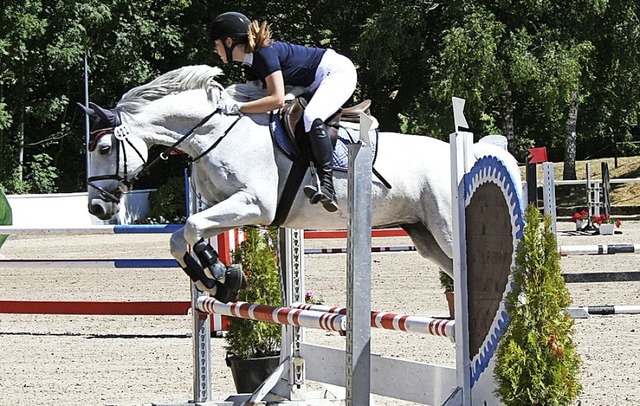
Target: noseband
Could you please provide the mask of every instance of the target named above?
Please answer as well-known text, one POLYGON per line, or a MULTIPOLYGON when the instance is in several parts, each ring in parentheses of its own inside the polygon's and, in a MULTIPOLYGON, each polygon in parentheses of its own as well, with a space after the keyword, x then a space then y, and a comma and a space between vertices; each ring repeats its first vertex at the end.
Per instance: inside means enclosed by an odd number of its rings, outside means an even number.
POLYGON ((110 174, 87 177, 88 185, 98 191, 102 199, 117 204, 120 202, 121 188, 116 193, 111 193, 92 182, 103 180, 116 180, 127 187, 131 186, 133 179, 129 179, 128 174, 128 161, 126 151, 124 147, 124 142, 126 141, 146 165, 145 159, 142 154, 128 138, 129 132, 127 126, 119 126, 115 128, 106 128, 95 131, 90 134, 89 152, 94 151, 100 139, 105 136, 109 136, 113 135, 117 141, 116 156, 116 173, 109 175, 110 174), (119 157, 120 151, 122 151, 124 160, 123 171, 122 177, 119 172, 119 157))
MULTIPOLYGON (((87 177, 88 185, 98 191, 100 196, 104 201, 119 204, 122 191, 121 187, 117 192, 112 193, 99 186, 92 182, 103 180, 116 180, 127 188, 131 188, 132 184, 159 162, 167 160, 171 152, 178 150, 178 146, 185 141, 199 128, 211 119, 220 109, 216 109, 211 113, 203 118, 200 122, 173 144, 163 151, 151 162, 146 161, 139 150, 134 146, 128 138, 130 134, 127 127, 121 125, 115 128, 105 128, 91 132, 88 150, 90 152, 94 151, 100 138, 106 135, 112 135, 118 140, 116 160, 117 164, 116 173, 111 175, 102 175, 87 177), (130 145, 143 162, 143 167, 138 173, 130 178, 128 176, 127 154, 124 145, 125 140, 130 145), (122 149, 124 162, 123 169, 123 177, 119 173, 119 155, 122 149)), ((237 118, 213 144, 202 153, 195 158, 190 158, 190 162, 196 162, 216 147, 228 134, 244 115, 240 114, 237 118)))

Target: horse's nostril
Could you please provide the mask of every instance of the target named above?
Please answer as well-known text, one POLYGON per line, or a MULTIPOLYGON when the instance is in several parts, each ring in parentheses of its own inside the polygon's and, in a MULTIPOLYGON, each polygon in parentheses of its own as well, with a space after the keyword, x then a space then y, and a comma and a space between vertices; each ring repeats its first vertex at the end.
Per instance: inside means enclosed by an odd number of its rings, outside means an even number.
POLYGON ((95 204, 92 205, 91 204, 89 210, 91 214, 95 215, 96 217, 100 218, 105 215, 105 213, 104 209, 101 205, 95 204))

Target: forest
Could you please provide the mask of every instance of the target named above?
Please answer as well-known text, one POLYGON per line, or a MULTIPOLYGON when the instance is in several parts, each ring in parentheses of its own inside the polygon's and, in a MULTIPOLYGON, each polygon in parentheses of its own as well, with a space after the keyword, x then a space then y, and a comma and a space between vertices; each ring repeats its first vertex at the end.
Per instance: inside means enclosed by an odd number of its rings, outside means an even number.
MULTIPOLYGON (((253 20, 269 22, 274 33, 274 39, 334 49, 354 60, 358 71, 358 87, 352 102, 372 99, 372 110, 383 131, 396 131, 445 139, 453 130, 451 96, 466 98, 465 116, 476 138, 495 133, 507 136, 510 151, 524 164, 529 147, 547 146, 550 161, 564 162, 564 178, 575 179, 575 159, 638 154, 640 99, 640 3, 636 0, 521 0, 392 1, 386 0, 251 1, 157 0, 7 0, 0 16, 0 186, 9 194, 86 191, 85 117, 76 104, 85 101, 85 60, 89 100, 112 108, 126 91, 172 69, 191 64, 220 65, 226 73, 221 82, 226 85, 243 80, 240 66, 224 65, 214 52, 208 36, 209 23, 218 13, 239 10, 253 20)), ((176 158, 140 185, 154 187, 186 164, 184 159, 176 158)))

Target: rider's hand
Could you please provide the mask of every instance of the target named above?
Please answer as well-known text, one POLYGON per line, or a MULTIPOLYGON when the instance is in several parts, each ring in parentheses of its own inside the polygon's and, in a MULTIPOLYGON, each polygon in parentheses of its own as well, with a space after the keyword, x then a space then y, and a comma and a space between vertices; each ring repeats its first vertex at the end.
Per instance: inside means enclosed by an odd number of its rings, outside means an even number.
POLYGON ((218 101, 217 108, 223 113, 229 115, 237 115, 241 114, 242 103, 237 101, 230 98, 222 98, 218 101))

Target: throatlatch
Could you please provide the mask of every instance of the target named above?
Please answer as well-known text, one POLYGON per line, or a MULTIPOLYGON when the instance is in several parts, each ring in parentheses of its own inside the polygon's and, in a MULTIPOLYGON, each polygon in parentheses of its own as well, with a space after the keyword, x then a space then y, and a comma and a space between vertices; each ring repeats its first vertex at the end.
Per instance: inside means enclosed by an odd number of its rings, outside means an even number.
POLYGON ((183 269, 199 290, 210 292, 216 300, 223 302, 235 301, 239 290, 247 286, 244 274, 240 265, 234 264, 227 266, 219 260, 219 256, 213 247, 201 238, 194 246, 193 250, 200 262, 199 264, 189 253, 185 253, 183 259, 186 265, 183 269), (208 270, 208 276, 204 269, 208 270))

